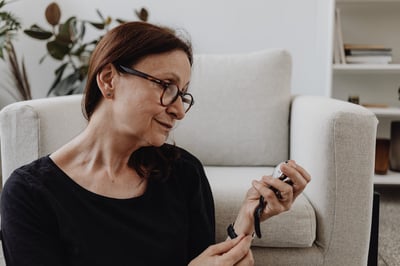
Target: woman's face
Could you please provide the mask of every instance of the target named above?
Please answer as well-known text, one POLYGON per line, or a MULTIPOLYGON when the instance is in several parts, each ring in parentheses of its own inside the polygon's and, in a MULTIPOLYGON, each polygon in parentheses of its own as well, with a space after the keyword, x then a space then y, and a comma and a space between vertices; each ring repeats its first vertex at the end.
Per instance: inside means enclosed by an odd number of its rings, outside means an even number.
MULTIPOLYGON (((133 75, 123 73, 117 75, 113 81, 115 90, 113 100, 113 118, 118 131, 136 139, 140 146, 161 146, 166 140, 176 121, 184 118, 185 114, 180 96, 175 102, 168 106, 161 105, 160 98, 162 94, 163 90, 162 86, 149 80, 133 75)), ((158 79, 177 85, 179 90, 183 91, 187 90, 191 74, 191 67, 188 59, 186 53, 180 50, 176 50, 167 53, 152 55, 146 57, 133 66, 127 66, 129 67, 152 76, 158 79)))

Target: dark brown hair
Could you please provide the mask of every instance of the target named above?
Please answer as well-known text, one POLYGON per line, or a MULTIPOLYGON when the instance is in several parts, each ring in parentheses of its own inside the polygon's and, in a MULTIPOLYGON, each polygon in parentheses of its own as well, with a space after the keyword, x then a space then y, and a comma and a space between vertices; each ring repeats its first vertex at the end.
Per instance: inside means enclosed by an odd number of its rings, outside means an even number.
MULTIPOLYGON (((190 41, 179 36, 171 29, 143 22, 128 22, 120 25, 112 29, 100 40, 91 56, 82 106, 85 118, 89 120, 103 97, 97 83, 96 78, 97 74, 108 64, 132 66, 133 65, 148 55, 159 54, 175 50, 181 50, 186 53, 191 66, 193 62, 192 50, 190 41)), ((158 177, 168 177, 170 170, 170 162, 178 157, 177 148, 166 145, 160 147, 144 147, 134 152, 131 156, 129 164, 134 168, 141 177, 155 176, 158 177)))

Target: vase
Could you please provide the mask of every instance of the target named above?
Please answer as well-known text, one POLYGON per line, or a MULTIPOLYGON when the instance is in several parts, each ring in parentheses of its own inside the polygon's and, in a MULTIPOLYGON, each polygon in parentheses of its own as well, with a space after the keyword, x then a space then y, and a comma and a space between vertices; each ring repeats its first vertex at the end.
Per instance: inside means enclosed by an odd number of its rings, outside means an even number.
POLYGON ((376 139, 376 143, 375 164, 375 173, 381 175, 386 175, 389 167, 389 156, 390 140, 388 139, 376 139))
POLYGON ((400 171, 400 121, 392 121, 391 126, 390 133, 391 141, 389 158, 390 164, 390 169, 394 171, 400 171))

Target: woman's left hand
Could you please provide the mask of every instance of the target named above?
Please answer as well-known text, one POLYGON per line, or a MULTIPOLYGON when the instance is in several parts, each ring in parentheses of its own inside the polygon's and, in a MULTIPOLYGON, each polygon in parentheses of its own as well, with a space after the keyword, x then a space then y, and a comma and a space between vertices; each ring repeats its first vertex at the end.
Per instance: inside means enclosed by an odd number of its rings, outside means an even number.
POLYGON ((263 196, 266 204, 266 206, 261 214, 260 221, 263 221, 271 217, 290 209, 294 201, 303 191, 311 179, 310 174, 293 160, 290 160, 286 163, 281 165, 281 169, 282 173, 289 177, 293 184, 289 184, 271 176, 263 176, 260 181, 255 180, 252 182, 252 186, 248 191, 244 202, 234 225, 236 233, 252 234, 254 231, 254 211, 259 203, 260 196, 263 196), (272 187, 279 191, 281 197, 278 197, 274 191, 269 187, 272 187))

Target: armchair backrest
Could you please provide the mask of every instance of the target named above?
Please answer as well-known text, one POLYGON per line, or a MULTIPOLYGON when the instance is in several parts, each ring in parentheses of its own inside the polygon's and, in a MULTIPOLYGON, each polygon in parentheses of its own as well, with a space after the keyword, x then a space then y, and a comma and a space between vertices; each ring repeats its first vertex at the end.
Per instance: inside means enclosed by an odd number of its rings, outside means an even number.
MULTIPOLYGON (((194 153, 206 165, 237 165, 242 166, 265 165, 273 165, 288 158, 289 140, 289 126, 291 59, 289 54, 282 50, 268 50, 248 54, 226 55, 195 55, 190 89, 195 99, 195 104, 184 120, 179 122, 171 137, 172 141, 194 153)), ((0 131, 3 183, 15 168, 54 151, 83 130, 86 123, 81 111, 81 95, 73 95, 18 102, 5 107, 0 114, 0 131)))
POLYGON ((290 92, 291 70, 291 57, 286 51, 275 49, 245 54, 227 55, 200 55, 195 57, 191 84, 190 89, 194 96, 195 103, 185 119, 180 122, 172 136, 178 145, 186 148, 198 157, 206 165, 217 165, 246 166, 267 165, 272 166, 288 158, 289 140, 289 113, 291 98, 290 92))
POLYGON ((50 153, 54 151, 83 130, 86 123, 81 111, 81 95, 75 95, 71 96, 66 96, 38 99, 27 101, 23 101, 11 104, 2 109, 0 113, 0 131, 1 149, 2 171, 3 184, 13 170, 40 157, 50 153))

